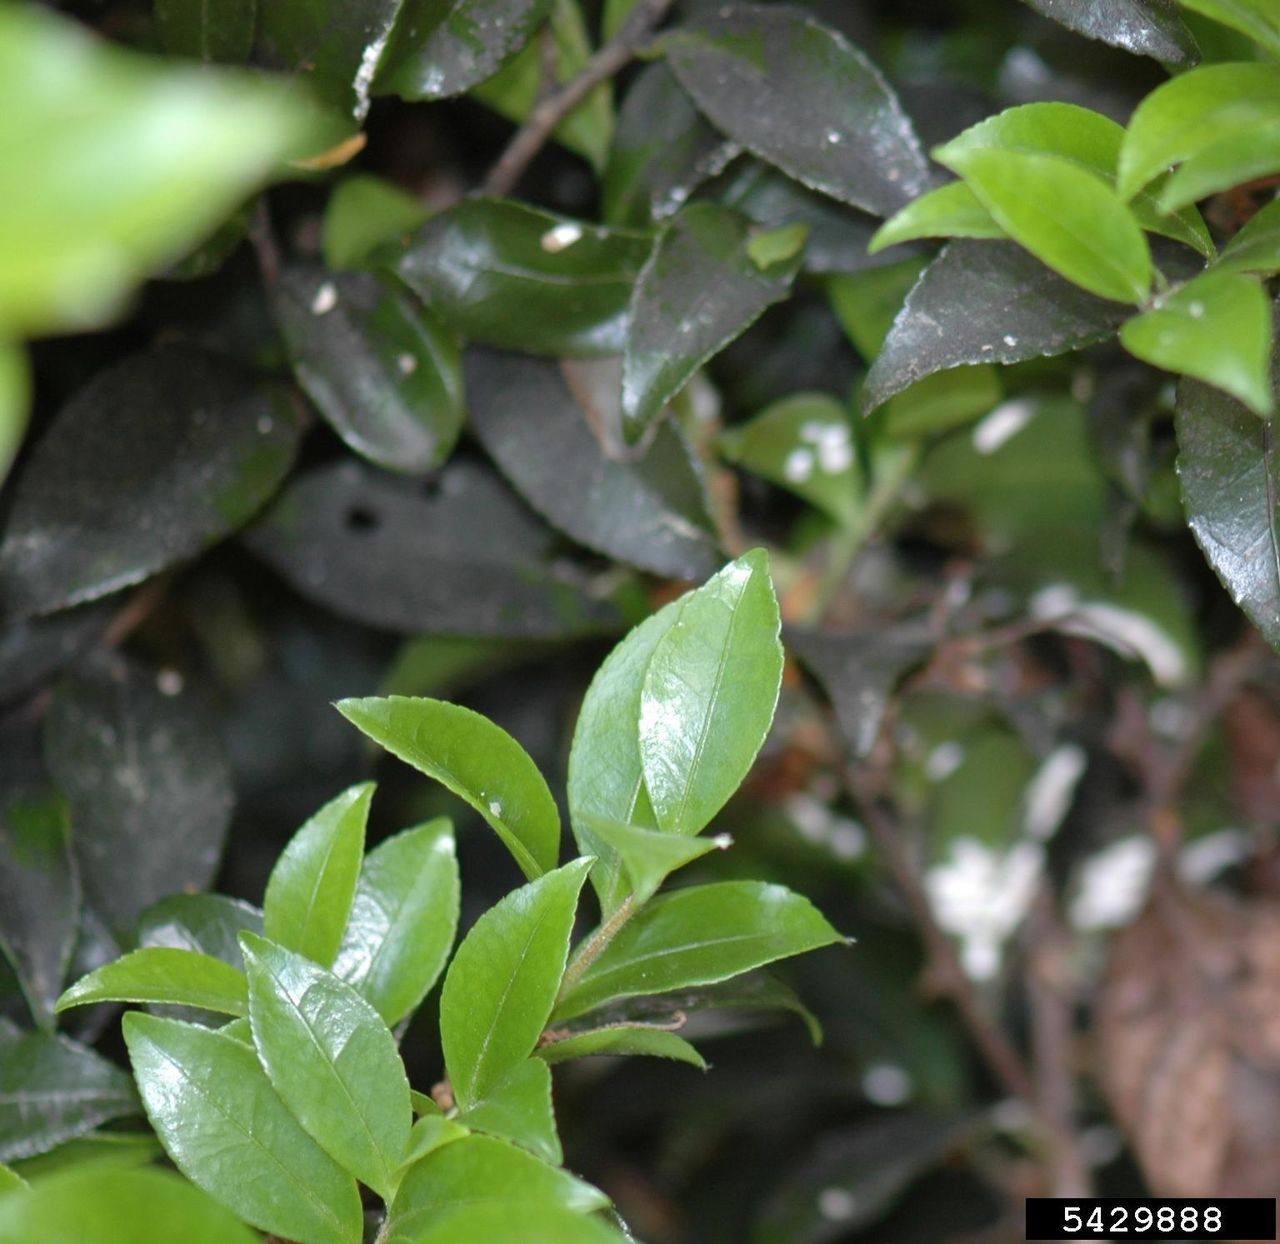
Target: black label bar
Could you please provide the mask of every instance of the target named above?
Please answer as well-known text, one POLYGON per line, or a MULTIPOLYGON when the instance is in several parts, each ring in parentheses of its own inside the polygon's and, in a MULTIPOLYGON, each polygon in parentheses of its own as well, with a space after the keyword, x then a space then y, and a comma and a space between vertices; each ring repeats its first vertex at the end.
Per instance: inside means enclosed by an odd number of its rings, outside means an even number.
POLYGON ((1271 1241, 1277 1240, 1277 1202, 1275 1198, 1064 1198, 1029 1198, 1026 1203, 1026 1237, 1028 1241, 1094 1240, 1271 1241))

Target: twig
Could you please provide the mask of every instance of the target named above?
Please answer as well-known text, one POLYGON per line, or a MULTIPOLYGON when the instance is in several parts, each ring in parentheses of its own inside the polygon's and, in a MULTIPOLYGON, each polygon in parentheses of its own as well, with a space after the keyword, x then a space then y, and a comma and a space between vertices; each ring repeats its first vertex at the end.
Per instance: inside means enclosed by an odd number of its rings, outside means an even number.
POLYGON ((277 282, 281 264, 279 249, 273 229, 265 193, 259 197, 250 219, 247 235, 253 248, 263 282, 268 290, 277 282))
POLYGON ((614 75, 638 53, 672 4, 673 0, 640 0, 618 33, 598 50, 577 76, 538 102, 528 118, 517 131, 482 183, 481 193, 493 195, 507 195, 563 119, 587 97, 593 89, 614 75))
POLYGON ((581 946, 567 967, 563 976, 559 996, 563 997, 605 949, 635 911, 634 895, 629 895, 616 910, 581 946))

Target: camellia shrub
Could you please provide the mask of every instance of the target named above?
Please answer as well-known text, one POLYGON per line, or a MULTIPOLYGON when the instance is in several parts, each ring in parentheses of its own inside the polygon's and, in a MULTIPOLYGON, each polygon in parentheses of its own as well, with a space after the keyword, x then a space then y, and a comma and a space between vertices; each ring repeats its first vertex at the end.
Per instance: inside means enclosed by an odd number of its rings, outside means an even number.
POLYGON ((0 1244, 150 1244, 154 1242, 807 1244, 1021 1237, 1025 1196, 1274 1196, 1280 1175, 1280 576, 1274 284, 1280 265, 1280 14, 1273 0, 811 0, 785 4, 684 0, 83 0, 0 5, 0 1165, 0 1244))

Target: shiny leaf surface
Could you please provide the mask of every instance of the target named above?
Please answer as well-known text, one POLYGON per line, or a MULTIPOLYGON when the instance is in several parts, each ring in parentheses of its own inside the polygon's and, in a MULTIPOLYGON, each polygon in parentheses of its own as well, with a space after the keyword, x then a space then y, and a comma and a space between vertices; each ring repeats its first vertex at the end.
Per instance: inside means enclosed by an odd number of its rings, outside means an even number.
POLYGON ((1199 58, 1195 40, 1172 6, 1157 0, 1115 0, 1102 6, 1091 0, 1025 0, 1031 8, 1076 32, 1130 52, 1173 64, 1192 64, 1199 58))
POLYGON ((476 1131, 512 1141, 549 1163, 560 1164, 564 1159, 556 1127, 552 1099, 552 1080, 547 1062, 532 1058, 515 1066, 508 1075, 459 1116, 459 1122, 476 1131))
POLYGON ((58 1002, 57 1010, 104 1001, 151 1003, 191 1006, 235 1016, 247 1015, 247 992, 243 973, 221 960, 195 951, 162 947, 145 947, 130 953, 89 973, 64 992, 58 1002))
POLYGON ((539 1057, 552 1064, 590 1056, 642 1056, 659 1057, 687 1063, 705 1071, 708 1065, 696 1048, 675 1033, 653 1026, 619 1024, 606 1028, 573 1032, 541 1047, 538 1051, 539 1057))

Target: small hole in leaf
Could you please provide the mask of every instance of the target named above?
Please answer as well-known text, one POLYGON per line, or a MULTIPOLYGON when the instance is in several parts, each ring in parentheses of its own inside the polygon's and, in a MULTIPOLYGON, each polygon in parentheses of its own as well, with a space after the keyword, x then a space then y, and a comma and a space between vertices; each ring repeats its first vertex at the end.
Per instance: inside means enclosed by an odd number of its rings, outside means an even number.
POLYGON ((349 530, 357 532, 367 533, 375 531, 380 526, 380 519, 376 512, 365 506, 356 505, 348 509, 346 516, 346 524, 349 530))

